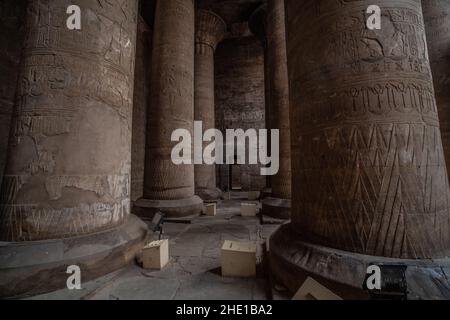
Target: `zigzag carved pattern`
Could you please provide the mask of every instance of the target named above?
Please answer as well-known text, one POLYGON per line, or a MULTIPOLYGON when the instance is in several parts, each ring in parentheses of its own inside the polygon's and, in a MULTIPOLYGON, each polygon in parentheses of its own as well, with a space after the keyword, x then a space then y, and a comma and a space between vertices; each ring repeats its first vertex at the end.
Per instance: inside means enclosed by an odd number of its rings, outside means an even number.
POLYGON ((300 234, 309 241, 349 251, 373 255, 400 258, 433 258, 447 255, 450 244, 450 217, 448 208, 449 192, 439 128, 420 124, 376 124, 372 125, 349 125, 306 134, 302 136, 294 150, 293 176, 300 177, 293 180, 293 188, 298 196, 294 197, 293 209, 301 211, 293 215, 293 222, 300 234))

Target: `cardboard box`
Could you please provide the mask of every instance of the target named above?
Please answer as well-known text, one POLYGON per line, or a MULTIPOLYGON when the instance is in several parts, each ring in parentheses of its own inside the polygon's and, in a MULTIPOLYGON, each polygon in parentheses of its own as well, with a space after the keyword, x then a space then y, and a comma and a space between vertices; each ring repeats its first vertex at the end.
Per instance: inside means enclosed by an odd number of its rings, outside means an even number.
POLYGON ((258 209, 257 204, 249 203, 241 203, 241 215, 244 217, 254 217, 257 215, 258 209))
POLYGON ((217 207, 216 203, 212 203, 208 204, 205 204, 205 215, 210 216, 216 216, 217 211, 217 207))
POLYGON ((256 249, 257 251, 256 243, 250 242, 244 242, 230 241, 226 240, 222 248, 221 258, 222 270, 222 277, 256 277, 256 249))
POLYGON ((292 299, 293 300, 343 300, 327 288, 322 285, 313 279, 309 277, 307 279, 292 299))
POLYGON ((258 191, 251 191, 249 192, 248 193, 248 200, 253 201, 254 201, 258 200, 260 196, 260 192, 258 191))
POLYGON ((164 268, 169 262, 169 240, 160 240, 158 241, 154 241, 148 244, 144 247, 142 252, 141 257, 142 264, 144 269, 155 269, 160 270, 164 268))

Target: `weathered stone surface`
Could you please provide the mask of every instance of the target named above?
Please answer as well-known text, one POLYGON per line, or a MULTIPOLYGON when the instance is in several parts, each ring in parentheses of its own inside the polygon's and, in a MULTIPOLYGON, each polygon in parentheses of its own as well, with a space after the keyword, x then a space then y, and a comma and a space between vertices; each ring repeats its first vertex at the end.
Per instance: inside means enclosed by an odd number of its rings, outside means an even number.
POLYGON ((450 84, 450 2, 446 0, 435 0, 431 1, 422 1, 423 12, 431 67, 432 69, 435 93, 438 110, 440 125, 445 157, 447 165, 450 163, 450 94, 448 87, 450 84))
MULTIPOLYGON (((215 57, 216 91, 216 127, 223 132, 227 129, 265 129, 264 74, 264 51, 256 37, 245 37, 247 38, 223 40, 218 46, 215 57)), ((260 165, 240 165, 241 178, 240 183, 244 191, 261 190, 266 186, 266 177, 260 175, 260 165)), ((229 165, 217 165, 219 187, 223 190, 227 190, 230 182, 229 165)))
POLYGON ((421 300, 435 299, 448 300, 450 296, 450 283, 444 271, 450 266, 450 259, 399 259, 358 254, 304 242, 295 233, 288 223, 282 226, 272 237, 270 241, 271 259, 271 269, 274 275, 292 292, 296 292, 305 281, 307 276, 312 276, 334 292, 346 300, 363 299, 368 299, 368 293, 361 290, 362 286, 367 275, 366 273, 369 266, 374 265, 404 265, 406 270, 407 296, 408 300, 421 300))
POLYGON ((132 147, 131 170, 131 200, 134 202, 143 196, 145 161, 145 150, 147 119, 147 110, 149 106, 150 73, 151 69, 151 59, 153 32, 147 25, 145 21, 140 17, 138 24, 136 47, 135 78, 133 105, 132 147))
POLYGON ((0 41, 1 45, 0 54, 0 187, 2 181, 6 159, 12 111, 15 97, 20 59, 22 52, 25 28, 26 0, 4 0, 0 2, 0 41))
MULTIPOLYGON (((195 19, 194 4, 192 0, 168 0, 166 1, 158 1, 156 6, 152 60, 150 99, 150 107, 147 113, 147 126, 146 157, 144 191, 144 200, 168 201, 193 198, 197 202, 198 214, 202 209, 202 201, 194 193, 194 165, 175 165, 171 158, 171 151, 178 142, 171 142, 171 134, 178 129, 188 130, 193 137, 194 103, 194 41, 195 19)), ((170 204, 162 207, 169 208, 170 204)), ((170 215, 171 211, 165 212, 170 215)))
POLYGON ((131 128, 135 45, 137 18, 137 1, 117 0, 108 2, 78 1, 83 10, 81 31, 71 31, 66 26, 67 1, 61 0, 30 1, 27 17, 27 34, 26 49, 20 73, 20 81, 9 147, 8 162, 2 186, 0 220, 0 239, 7 241, 29 241, 60 238, 95 232, 122 224, 129 216, 130 194, 131 128))
MULTIPOLYGON (((367 30, 364 11, 371 1, 331 2, 301 1, 287 0, 287 43, 291 98, 293 194, 292 211, 292 223, 278 232, 292 230, 289 241, 276 235, 271 244, 275 261, 285 260, 293 262, 288 273, 291 280, 304 266, 301 256, 302 243, 309 243, 320 248, 330 248, 345 251, 350 255, 359 254, 395 259, 406 264, 410 261, 443 258, 450 254, 449 210, 448 203, 449 190, 427 50, 420 1, 378 1, 383 11, 382 30, 367 30)), ((329 274, 329 279, 339 282, 346 277, 356 279, 361 274, 351 276, 341 273, 329 274)), ((310 252, 309 261, 326 261, 310 252)), ((310 272, 321 273, 320 266, 316 264, 310 272)), ((355 281, 348 284, 359 288, 362 284, 355 281)), ((330 260, 324 267, 334 268, 330 260)))
MULTIPOLYGON (((194 117, 196 121, 202 121, 204 131, 215 128, 215 96, 214 73, 214 52, 218 43, 222 40, 226 32, 226 24, 220 17, 211 11, 203 10, 198 10, 196 14, 195 61, 194 117)), ((209 165, 204 164, 195 166, 195 184, 196 194, 200 196, 203 200, 211 200, 218 199, 222 193, 216 187, 216 170, 215 165, 209 165)), ((203 152, 203 150, 198 150, 194 152, 203 152)), ((205 147, 209 143, 204 143, 205 147)))
POLYGON ((80 267, 84 290, 86 282, 122 268, 132 262, 145 243, 148 231, 147 225, 132 214, 127 221, 118 227, 101 232, 75 237, 42 241, 35 241, 23 243, 0 243, 0 298, 23 297, 44 293, 54 290, 66 288, 68 275, 67 270, 68 266, 73 265, 80 267))

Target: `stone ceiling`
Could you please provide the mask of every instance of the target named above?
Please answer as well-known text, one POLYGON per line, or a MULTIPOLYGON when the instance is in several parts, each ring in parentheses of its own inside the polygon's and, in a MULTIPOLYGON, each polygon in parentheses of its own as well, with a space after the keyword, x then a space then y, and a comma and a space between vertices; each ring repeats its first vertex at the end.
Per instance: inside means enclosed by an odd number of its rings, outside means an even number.
MULTIPOLYGON (((230 28, 233 24, 247 22, 251 14, 262 4, 264 0, 196 0, 197 8, 208 9, 214 12, 223 18, 230 28)), ((143 16, 149 25, 153 25, 153 15, 155 3, 155 0, 141 0, 141 11, 143 16)))
POLYGON ((212 10, 217 14, 222 17, 229 26, 236 23, 240 23, 248 21, 251 14, 262 4, 263 0, 197 0, 197 7, 199 8, 212 10))

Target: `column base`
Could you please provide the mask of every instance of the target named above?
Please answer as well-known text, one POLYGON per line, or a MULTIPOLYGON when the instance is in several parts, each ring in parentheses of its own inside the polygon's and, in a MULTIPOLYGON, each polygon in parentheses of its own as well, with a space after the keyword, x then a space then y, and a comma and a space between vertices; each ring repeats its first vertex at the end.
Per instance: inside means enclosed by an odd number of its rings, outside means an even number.
POLYGON ((147 225, 135 216, 131 216, 126 223, 114 229, 78 237, 44 241, 23 242, 19 243, 0 242, 0 298, 19 298, 32 296, 66 288, 67 279, 71 275, 66 273, 69 266, 76 265, 80 267, 82 284, 122 268, 131 262, 142 248, 147 238, 148 231, 147 225))
POLYGON ((215 188, 211 189, 197 189, 196 191, 196 195, 200 197, 203 201, 217 201, 221 199, 223 192, 218 188, 215 188))
POLYGON ((169 218, 180 218, 198 216, 202 213, 204 208, 203 201, 201 198, 195 195, 195 196, 188 198, 184 199, 170 200, 159 200, 139 199, 135 204, 133 209, 135 214, 143 218, 147 218, 152 219, 155 213, 159 211, 165 214, 169 218))
POLYGON ((276 279, 282 283, 294 294, 303 283, 307 276, 313 277, 324 285, 328 287, 344 299, 366 299, 370 296, 362 289, 368 266, 385 264, 406 266, 406 280, 408 288, 408 299, 450 299, 450 258, 431 260, 411 260, 380 257, 358 254, 306 243, 298 239, 299 235, 292 231, 289 224, 285 224, 270 238, 270 260, 272 271, 276 279))
POLYGON ((278 219, 289 220, 291 213, 291 200, 271 197, 268 197, 262 200, 262 213, 267 216, 278 219))

